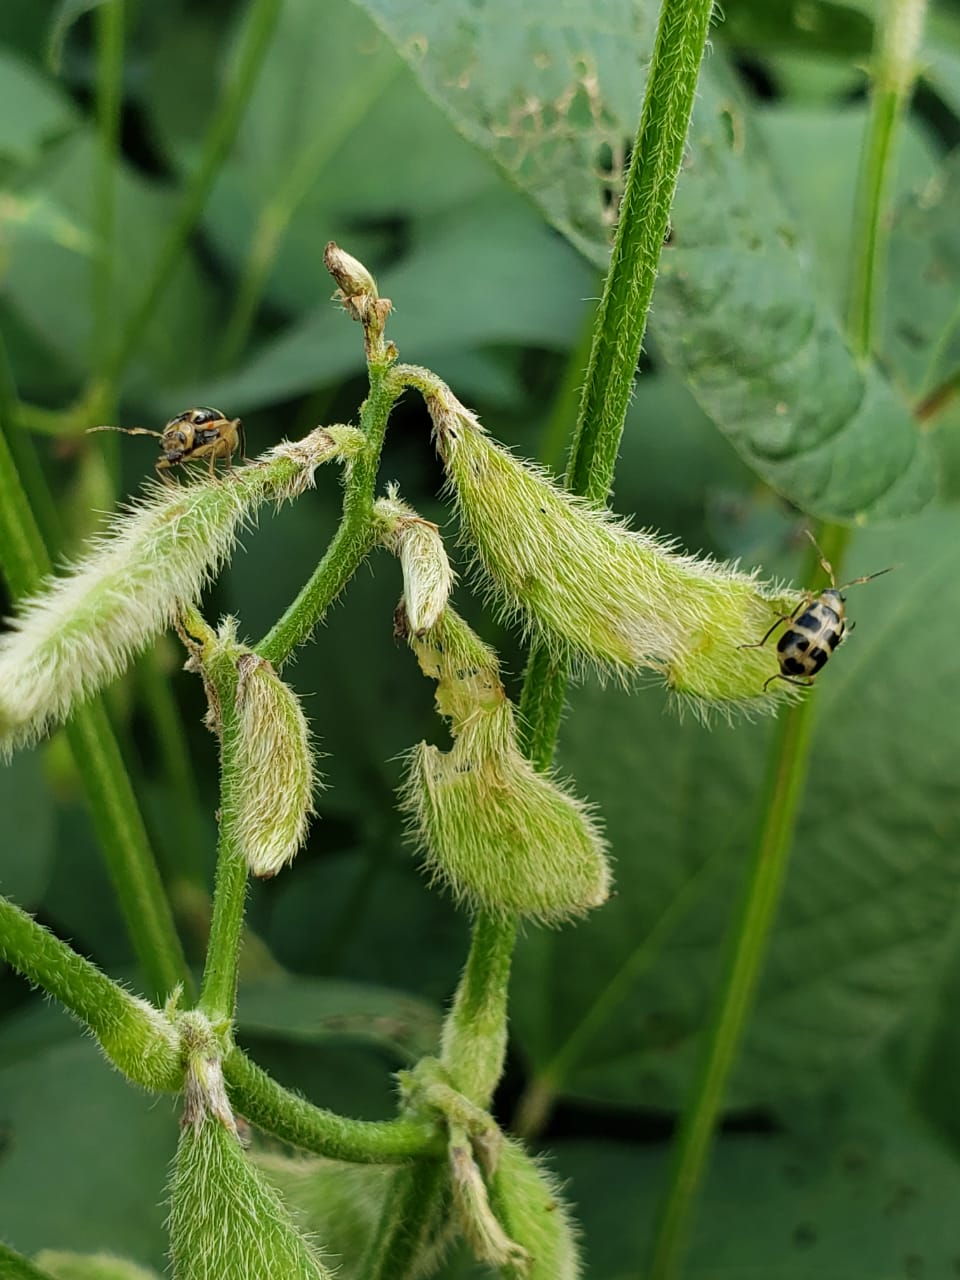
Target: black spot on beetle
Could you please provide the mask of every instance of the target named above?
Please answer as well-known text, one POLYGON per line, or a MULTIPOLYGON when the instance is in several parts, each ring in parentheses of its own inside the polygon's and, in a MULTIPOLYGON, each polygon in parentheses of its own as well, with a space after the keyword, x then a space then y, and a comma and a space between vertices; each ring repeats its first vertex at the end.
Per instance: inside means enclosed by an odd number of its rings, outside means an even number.
POLYGON ((790 675, 802 675, 806 673, 806 668, 803 662, 793 657, 788 657, 783 660, 782 667, 784 672, 790 675))
POLYGON ((841 631, 830 631, 827 636, 827 642, 831 651, 835 650, 838 645, 841 641, 843 634, 841 631))
POLYGON ((796 621, 795 626, 802 630, 817 632, 821 626, 821 618, 812 610, 807 610, 796 621))
POLYGON ((813 664, 813 673, 819 672, 827 661, 829 655, 826 651, 818 647, 814 647, 809 650, 808 658, 813 664))

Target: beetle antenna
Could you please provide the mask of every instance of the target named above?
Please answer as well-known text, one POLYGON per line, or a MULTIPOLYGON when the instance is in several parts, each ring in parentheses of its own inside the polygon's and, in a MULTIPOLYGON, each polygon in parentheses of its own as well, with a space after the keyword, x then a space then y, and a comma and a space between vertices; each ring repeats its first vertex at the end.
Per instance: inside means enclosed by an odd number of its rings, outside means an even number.
POLYGON ((865 583, 885 574, 891 572, 894 566, 891 566, 884 569, 865 576, 859 577, 848 582, 838 589, 842 591, 851 586, 865 583))
POLYGON ((811 542, 818 555, 820 565, 831 581, 831 586, 837 590, 835 574, 831 563, 826 559, 822 550, 811 531, 805 527, 804 532, 811 542))
POLYGON ((148 435, 162 438, 163 433, 139 427, 135 428, 127 428, 111 425, 100 425, 92 427, 86 429, 86 433, 90 433, 111 430, 133 435, 148 435))

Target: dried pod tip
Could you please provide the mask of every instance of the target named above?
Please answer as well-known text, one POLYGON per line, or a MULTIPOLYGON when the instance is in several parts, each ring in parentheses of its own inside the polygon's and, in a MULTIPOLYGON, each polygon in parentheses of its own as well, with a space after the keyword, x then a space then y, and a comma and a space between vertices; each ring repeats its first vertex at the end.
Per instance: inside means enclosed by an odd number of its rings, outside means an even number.
MULTIPOLYGON (((350 316, 364 325, 368 347, 375 343, 379 345, 387 317, 392 307, 390 300, 380 298, 374 278, 364 265, 331 241, 327 245, 324 252, 324 264, 339 287, 334 299, 340 301, 350 316)), ((395 349, 390 356, 395 357, 395 349)))
POLYGON ((376 285, 372 275, 361 262, 343 250, 335 242, 329 241, 324 249, 324 265, 336 282, 345 300, 363 295, 374 301, 379 297, 376 285))

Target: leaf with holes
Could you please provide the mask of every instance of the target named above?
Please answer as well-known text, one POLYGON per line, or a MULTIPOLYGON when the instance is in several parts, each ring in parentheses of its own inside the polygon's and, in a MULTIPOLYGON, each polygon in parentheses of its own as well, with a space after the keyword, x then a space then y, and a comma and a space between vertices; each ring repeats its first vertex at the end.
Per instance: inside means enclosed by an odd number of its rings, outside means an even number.
MULTIPOLYGON (((847 522, 897 518, 922 508, 934 493, 934 464, 905 407, 874 367, 855 360, 828 305, 820 297, 796 230, 783 205, 747 110, 716 52, 705 63, 673 219, 673 241, 665 254, 652 312, 653 333, 713 421, 725 432, 752 468, 795 505, 816 516, 847 522)), ((426 89, 470 139, 487 152, 589 259, 605 266, 624 155, 635 132, 646 65, 652 53, 658 5, 625 1, 560 11, 546 1, 518 10, 505 0, 426 7, 411 0, 360 0, 417 73, 426 89)))

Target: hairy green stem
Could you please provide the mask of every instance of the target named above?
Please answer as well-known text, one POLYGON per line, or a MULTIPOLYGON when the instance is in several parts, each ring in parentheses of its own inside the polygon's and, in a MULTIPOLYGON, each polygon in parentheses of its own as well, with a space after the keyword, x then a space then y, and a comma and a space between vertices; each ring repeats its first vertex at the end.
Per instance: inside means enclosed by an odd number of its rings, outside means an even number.
POLYGON ((96 14, 97 50, 96 107, 98 130, 98 150, 94 190, 97 249, 93 275, 93 363, 101 372, 106 367, 112 322, 113 249, 115 212, 115 184, 119 151, 119 139, 122 90, 125 11, 124 0, 113 0, 97 7, 96 14))
POLYGON ((381 451, 390 412, 402 388, 388 374, 387 368, 371 365, 369 394, 361 410, 360 425, 366 436, 366 448, 347 468, 342 521, 314 573, 282 616, 256 646, 257 654, 278 666, 285 662, 294 649, 306 641, 319 621, 376 544, 377 526, 374 515, 374 496, 381 451))
MULTIPOLYGON (((566 473, 567 488, 602 504, 609 494, 646 325, 662 247, 668 231, 670 210, 681 166, 712 9, 712 0, 663 0, 637 135, 627 176, 610 266, 595 320, 594 336, 566 473)), ((529 757, 541 769, 549 767, 558 734, 569 675, 569 663, 552 659, 536 644, 530 651, 520 706, 529 757)))
POLYGON ((220 824, 212 918, 198 1008, 214 1023, 224 1020, 232 1022, 235 1010, 240 952, 249 869, 236 837, 235 826, 239 793, 245 784, 238 767, 238 751, 241 728, 236 706, 237 670, 233 652, 229 649, 216 655, 204 667, 216 690, 221 748, 220 795, 220 824))
POLYGON ((136 998, 30 916, 5 898, 0 897, 0 956, 27 979, 58 1000, 91 1031, 112 1063, 136 1084, 152 1090, 175 1091, 181 1087, 183 1075, 178 1036, 162 1013, 136 998))
POLYGON ((885 273, 887 234, 887 205, 893 179, 896 141, 901 120, 913 88, 924 27, 926 0, 887 0, 882 22, 878 23, 872 72, 870 109, 859 172, 854 214, 855 240, 849 297, 848 330, 854 351, 862 358, 870 358, 879 317, 879 305, 885 273))
POLYGON ((413 1118, 403 1118, 387 1121, 366 1121, 347 1118, 317 1107, 283 1087, 235 1047, 224 1057, 223 1068, 231 1100, 237 1111, 263 1131, 300 1148, 321 1154, 329 1158, 362 1163, 401 1163, 420 1157, 438 1157, 445 1150, 445 1140, 438 1126, 431 1122, 413 1118))
POLYGON ((234 74, 224 91, 219 106, 206 135, 198 164, 189 179, 178 211, 161 246, 140 298, 125 326, 122 339, 105 367, 108 383, 116 385, 141 342, 147 327, 177 265, 187 241, 199 218, 209 193, 233 143, 271 39, 280 8, 280 0, 252 0, 234 74))
POLYGON ((510 968, 517 930, 517 922, 481 912, 474 921, 468 958, 453 1004, 445 1020, 442 1043, 442 1061, 460 1093, 481 1108, 488 1108, 502 1073, 507 1043, 507 1006, 510 968))
MULTIPOLYGON (((189 992, 192 980, 123 758, 101 702, 94 701, 77 709, 66 728, 67 736, 129 934, 152 996, 165 996, 181 983, 189 992)), ((0 562, 13 596, 22 598, 37 590, 50 571, 50 560, 2 428, 10 416, 8 403, 0 404, 0 562)))

